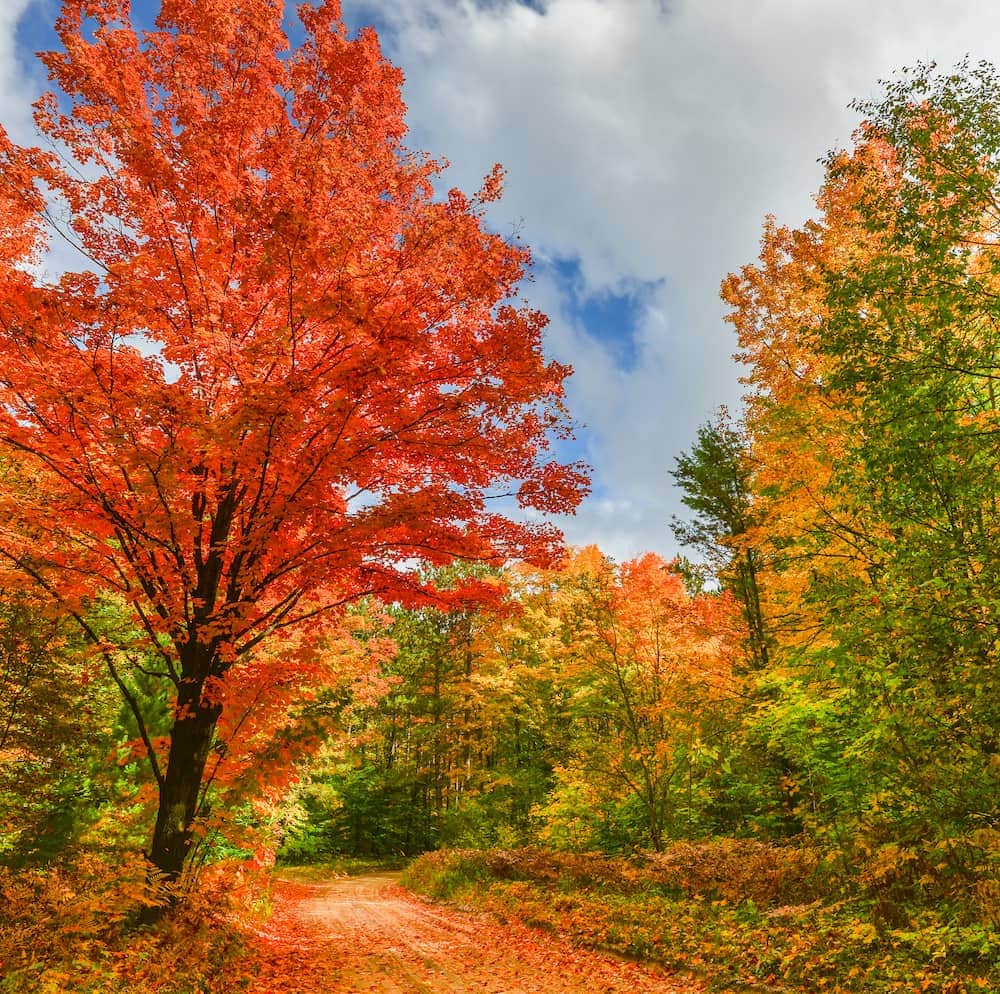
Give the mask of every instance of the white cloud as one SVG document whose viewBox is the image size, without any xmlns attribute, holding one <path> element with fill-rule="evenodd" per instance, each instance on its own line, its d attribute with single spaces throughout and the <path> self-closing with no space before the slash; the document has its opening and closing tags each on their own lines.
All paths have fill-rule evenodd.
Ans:
<svg viewBox="0 0 1000 994">
<path fill-rule="evenodd" d="M 1000 40 L 1000 4 L 985 0 L 669 0 L 546 0 L 531 7 L 515 0 L 370 0 L 360 6 L 389 28 L 386 47 L 404 70 L 414 144 L 453 162 L 449 182 L 473 190 L 496 159 L 510 169 L 506 196 L 493 218 L 499 231 L 515 223 L 539 256 L 577 257 L 587 293 L 598 294 L 644 281 L 661 281 L 635 329 L 638 358 L 626 371 L 570 317 L 564 292 L 543 277 L 528 292 L 553 317 L 549 347 L 578 370 L 570 391 L 576 415 L 589 425 L 600 504 L 586 504 L 566 532 L 574 541 L 603 540 L 616 556 L 673 548 L 667 522 L 680 506 L 668 475 L 674 459 L 717 405 L 738 398 L 737 371 L 729 357 L 735 346 L 724 322 L 718 283 L 727 273 L 755 257 L 764 214 L 798 224 L 812 211 L 811 196 L 822 179 L 816 160 L 831 147 L 848 143 L 857 118 L 845 105 L 853 98 L 875 96 L 877 80 L 921 59 L 951 64 L 966 54 L 989 58 Z"/>
<path fill-rule="evenodd" d="M 35 92 L 33 87 L 25 85 L 30 69 L 21 59 L 23 54 L 18 52 L 16 44 L 16 26 L 33 0 L 3 0 L 0 4 L 0 121 L 9 132 L 20 140 L 30 133 L 31 123 L 30 99 L 25 100 L 25 93 Z"/>
<path fill-rule="evenodd" d="M 46 90 L 46 71 L 30 51 L 18 47 L 16 30 L 21 19 L 33 13 L 53 22 L 57 12 L 52 0 L 0 0 L 0 122 L 12 139 L 22 145 L 43 144 L 33 122 L 33 102 Z M 66 238 L 50 232 L 49 249 L 45 258 L 33 268 L 42 278 L 55 281 L 64 272 L 89 267 L 89 260 Z M 54 198 L 50 205 L 53 216 L 61 217 L 66 209 Z"/>
</svg>

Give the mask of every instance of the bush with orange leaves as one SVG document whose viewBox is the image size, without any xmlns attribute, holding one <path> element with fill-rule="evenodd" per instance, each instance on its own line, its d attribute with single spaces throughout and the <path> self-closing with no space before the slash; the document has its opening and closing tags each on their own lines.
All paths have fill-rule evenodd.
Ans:
<svg viewBox="0 0 1000 994">
<path fill-rule="evenodd" d="M 220 994 L 246 990 L 255 971 L 255 957 L 247 928 L 263 893 L 264 877 L 238 876 L 220 866 L 200 876 L 198 889 L 176 905 L 154 930 L 135 927 L 136 908 L 158 901 L 157 889 L 149 883 L 145 861 L 139 857 L 83 855 L 63 864 L 23 870 L 0 869 L 0 993 L 11 994 L 63 994 L 66 990 L 86 994 L 170 994 L 180 991 L 209 991 Z"/>
</svg>

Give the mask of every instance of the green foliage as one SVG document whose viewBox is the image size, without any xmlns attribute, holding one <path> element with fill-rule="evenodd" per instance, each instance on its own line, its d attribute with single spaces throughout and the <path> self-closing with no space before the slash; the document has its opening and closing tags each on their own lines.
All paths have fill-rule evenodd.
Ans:
<svg viewBox="0 0 1000 994">
<path fill-rule="evenodd" d="M 402 870 L 411 863 L 409 857 L 391 856 L 367 858 L 348 856 L 336 856 L 327 860 L 296 865 L 294 864 L 283 866 L 280 872 L 281 879 L 296 882 L 327 882 L 332 878 L 338 878 Z"/>
<path fill-rule="evenodd" d="M 931 900 L 969 887 L 989 870 L 972 835 L 996 830 L 1000 779 L 994 758 L 1000 721 L 998 561 L 995 552 L 1000 536 L 1000 451 L 995 443 L 1000 416 L 995 383 L 1000 347 L 995 328 L 1000 256 L 992 246 L 999 228 L 995 210 L 1000 186 L 1000 79 L 993 67 L 963 65 L 949 75 L 921 65 L 889 86 L 884 100 L 863 104 L 865 141 L 892 148 L 892 166 L 877 167 L 866 157 L 830 159 L 830 182 L 857 186 L 857 223 L 872 247 L 869 254 L 849 267 L 823 271 L 827 316 L 816 344 L 828 370 L 826 392 L 833 403 L 852 404 L 863 429 L 847 440 L 829 485 L 860 500 L 851 532 L 870 563 L 865 572 L 828 570 L 808 592 L 826 630 L 828 645 L 804 655 L 796 675 L 803 706 L 820 709 L 813 723 L 823 728 L 812 750 L 790 739 L 797 702 L 777 717 L 784 739 L 821 777 L 827 812 L 811 819 L 823 830 L 847 832 L 866 853 L 897 846 L 919 853 L 921 887 Z"/>
<path fill-rule="evenodd" d="M 681 501 L 694 515 L 690 523 L 673 518 L 673 530 L 679 542 L 697 550 L 716 568 L 725 568 L 732 555 L 730 543 L 734 537 L 743 535 L 753 524 L 753 496 L 745 435 L 735 428 L 723 409 L 712 422 L 699 427 L 692 451 L 679 455 L 671 475 L 681 491 Z"/>
<path fill-rule="evenodd" d="M 490 845 L 528 840 L 533 806 L 546 796 L 551 780 L 550 752 L 545 745 L 552 713 L 543 702 L 545 691 L 528 666 L 515 673 L 489 641 L 491 616 L 460 608 L 452 610 L 392 610 L 385 632 L 398 648 L 375 679 L 381 693 L 358 695 L 341 715 L 342 737 L 314 761 L 306 782 L 296 791 L 284 828 L 280 860 L 293 863 L 327 859 L 334 854 L 373 856 L 420 853 L 441 844 Z M 464 575 L 488 579 L 490 574 L 477 567 L 440 574 L 437 581 L 446 589 Z"/>
<path fill-rule="evenodd" d="M 401 774 L 366 765 L 359 767 L 338 768 L 315 776 L 309 784 L 297 791 L 296 812 L 286 828 L 279 855 L 282 862 L 292 864 L 322 862 L 340 853 L 368 858 L 412 852 L 422 826 L 418 824 L 418 813 L 409 802 L 411 786 Z"/>
<path fill-rule="evenodd" d="M 606 784 L 599 786 L 580 773 L 560 767 L 556 772 L 556 784 L 544 803 L 537 806 L 535 812 L 537 842 L 563 852 L 583 852 L 600 851 L 610 853 L 627 852 L 638 846 L 652 845 L 647 814 L 641 800 L 634 794 L 608 790 Z"/>
<path fill-rule="evenodd" d="M 759 523 L 755 507 L 749 444 L 745 429 L 737 429 L 723 407 L 713 421 L 701 426 L 691 450 L 678 456 L 671 475 L 681 492 L 681 502 L 694 513 L 689 523 L 673 517 L 672 530 L 681 545 L 693 549 L 702 556 L 705 564 L 701 571 L 687 563 L 688 582 L 714 579 L 732 592 L 741 608 L 746 629 L 747 654 L 752 668 L 761 669 L 767 665 L 770 639 L 761 603 L 760 582 L 761 556 L 749 534 Z"/>
<path fill-rule="evenodd" d="M 35 604 L 16 594 L 0 594 L 0 811 L 0 862 L 8 865 L 45 864 L 78 846 L 86 832 L 111 811 L 132 813 L 118 824 L 133 823 L 136 799 L 142 778 L 129 746 L 132 735 L 117 692 L 106 672 L 87 663 L 82 645 L 63 624 L 40 613 Z"/>
<path fill-rule="evenodd" d="M 997 909 L 1000 769 L 995 760 L 1000 726 L 998 559 L 1000 512 L 997 297 L 1000 286 L 1000 77 L 992 66 L 962 64 L 949 74 L 921 65 L 887 84 L 880 99 L 857 105 L 865 119 L 853 150 L 830 154 L 817 218 L 795 232 L 767 223 L 760 262 L 726 281 L 725 292 L 749 364 L 748 453 L 754 471 L 746 477 L 758 518 L 748 544 L 763 548 L 761 582 L 770 641 L 768 663 L 754 672 L 733 771 L 746 779 L 742 790 L 719 783 L 719 810 L 738 823 L 740 804 L 764 802 L 745 824 L 774 831 L 773 814 L 782 809 L 833 856 L 844 894 L 870 903 L 872 928 L 935 933 L 993 927 Z M 697 496 L 707 496 L 710 478 L 694 453 L 680 482 Z"/>
</svg>

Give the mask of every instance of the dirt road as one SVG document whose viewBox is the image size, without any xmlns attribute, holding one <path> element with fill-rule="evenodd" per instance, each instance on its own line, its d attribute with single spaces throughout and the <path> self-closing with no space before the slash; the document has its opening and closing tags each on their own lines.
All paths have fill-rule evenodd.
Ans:
<svg viewBox="0 0 1000 994">
<path fill-rule="evenodd" d="M 485 915 L 463 913 L 425 903 L 397 886 L 397 874 L 377 874 L 306 883 L 279 879 L 274 892 L 274 913 L 262 938 L 268 951 L 255 994 L 291 994 L 300 990 L 312 994 L 425 994 L 627 994 L 691 994 L 699 990 L 688 981 L 657 974 L 642 967 L 576 948 L 558 939 L 513 923 L 503 924 Z"/>
</svg>

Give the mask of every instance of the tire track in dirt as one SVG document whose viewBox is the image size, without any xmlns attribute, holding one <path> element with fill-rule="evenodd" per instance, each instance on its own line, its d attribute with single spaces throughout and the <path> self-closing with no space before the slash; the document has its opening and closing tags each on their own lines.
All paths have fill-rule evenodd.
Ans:
<svg viewBox="0 0 1000 994">
<path fill-rule="evenodd" d="M 428 904 L 398 886 L 398 874 L 382 873 L 304 883 L 279 877 L 274 886 L 274 912 L 267 928 L 260 934 L 265 953 L 254 994 L 283 994 L 306 990 L 311 994 L 538 994 L 699 994 L 703 989 L 690 980 L 669 976 L 644 966 L 573 947 L 570 943 L 515 923 L 502 924 L 489 915 L 467 913 Z"/>
</svg>

